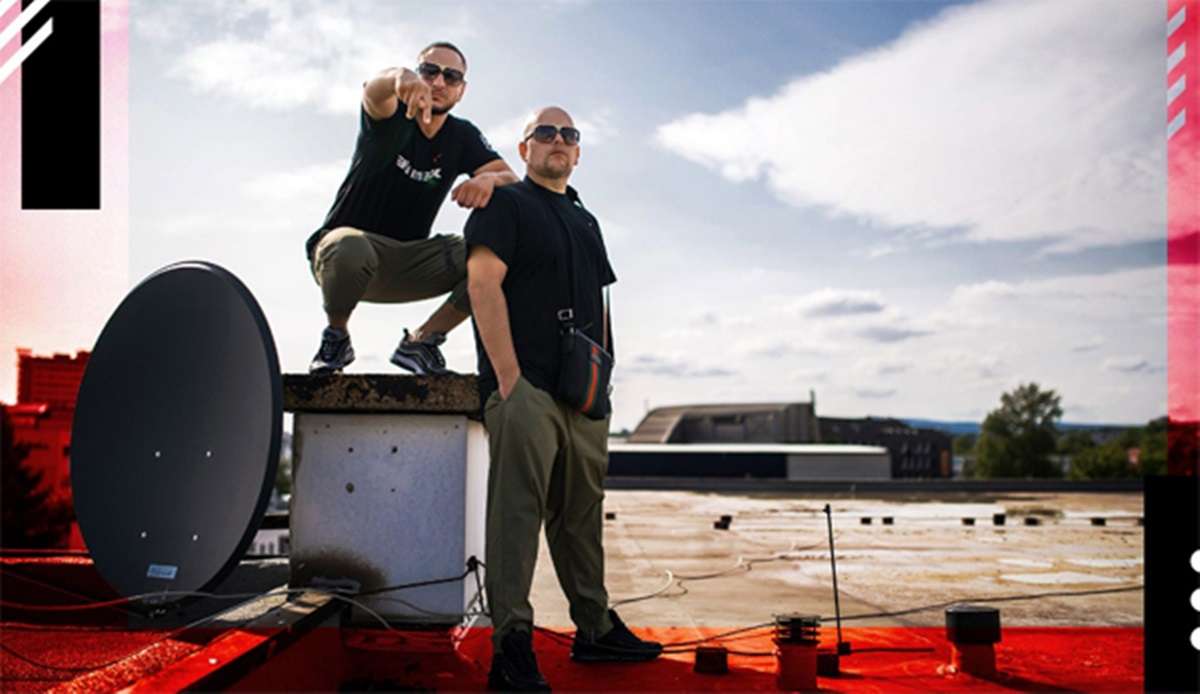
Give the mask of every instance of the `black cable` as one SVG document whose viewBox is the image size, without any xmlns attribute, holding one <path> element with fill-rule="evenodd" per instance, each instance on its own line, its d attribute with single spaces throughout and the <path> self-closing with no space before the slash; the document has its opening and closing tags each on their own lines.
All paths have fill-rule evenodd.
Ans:
<svg viewBox="0 0 1200 694">
<path fill-rule="evenodd" d="M 972 597 L 947 601 L 896 611 L 861 614 L 841 617 L 842 621 L 903 616 L 914 613 L 944 608 L 959 604 L 966 603 L 1004 602 L 1059 597 L 1069 597 L 1139 591 L 1145 589 L 1141 583 L 1137 585 L 1115 588 L 1072 591 L 1061 591 L 1007 596 L 981 597 Z M 821 621 L 829 621 L 831 617 L 822 617 Z"/>
<path fill-rule="evenodd" d="M 354 593 L 353 597 L 364 597 L 383 593 L 455 582 L 464 580 L 469 575 L 475 572 L 477 583 L 479 582 L 478 567 L 487 568 L 485 564 L 473 555 L 467 559 L 465 571 L 459 576 L 436 579 L 396 585 Z"/>
<path fill-rule="evenodd" d="M 365 591 L 361 591 L 353 594 L 356 597 L 365 597 L 382 593 L 443 584 L 461 581 L 471 574 L 473 570 L 469 569 L 458 576 L 401 584 Z"/>
<path fill-rule="evenodd" d="M 477 587 L 477 595 L 479 598 L 481 611 L 490 617 L 490 609 L 487 602 L 486 596 L 486 592 L 483 585 L 477 565 L 473 571 L 474 576 Z M 477 564 L 482 565 L 482 562 L 477 562 Z"/>
<path fill-rule="evenodd" d="M 132 616 L 141 616 L 135 611 L 120 606 L 126 604 L 120 600 L 99 601 L 91 596 L 54 585 L 27 575 L 19 571 L 15 571 L 10 567 L 0 565 L 0 572 L 6 573 L 15 578 L 46 588 L 60 592 L 75 598 L 82 598 L 90 602 L 80 604 L 101 604 L 106 607 L 112 607 Z"/>
</svg>

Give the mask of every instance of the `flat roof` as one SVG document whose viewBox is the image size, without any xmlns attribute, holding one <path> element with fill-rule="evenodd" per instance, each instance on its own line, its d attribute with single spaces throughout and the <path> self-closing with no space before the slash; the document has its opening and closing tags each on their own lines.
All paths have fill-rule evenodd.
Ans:
<svg viewBox="0 0 1200 694">
<path fill-rule="evenodd" d="M 872 455 L 887 454 L 887 449 L 879 446 L 848 444 L 799 444 L 747 443 L 727 444 L 721 443 L 671 444 L 624 443 L 610 443 L 609 453 L 660 453 L 683 454 L 776 454 L 799 455 Z"/>
</svg>

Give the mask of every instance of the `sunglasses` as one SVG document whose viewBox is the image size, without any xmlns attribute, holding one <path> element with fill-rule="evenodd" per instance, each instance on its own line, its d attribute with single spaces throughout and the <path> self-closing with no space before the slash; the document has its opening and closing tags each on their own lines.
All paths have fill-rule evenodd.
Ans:
<svg viewBox="0 0 1200 694">
<path fill-rule="evenodd" d="M 428 62 L 424 62 L 417 66 L 417 73 L 423 78 L 429 81 L 436 79 L 437 75 L 442 74 L 446 86 L 456 86 L 464 81 L 464 73 L 460 70 L 448 67 L 442 67 L 436 64 Z"/>
<path fill-rule="evenodd" d="M 552 125 L 538 125 L 523 139 L 526 141 L 531 138 L 542 144 L 548 144 L 553 143 L 557 135 L 561 133 L 563 142 L 568 145 L 575 145 L 579 143 L 581 138 L 581 134 L 579 130 L 573 127 L 567 126 L 559 127 Z"/>
</svg>

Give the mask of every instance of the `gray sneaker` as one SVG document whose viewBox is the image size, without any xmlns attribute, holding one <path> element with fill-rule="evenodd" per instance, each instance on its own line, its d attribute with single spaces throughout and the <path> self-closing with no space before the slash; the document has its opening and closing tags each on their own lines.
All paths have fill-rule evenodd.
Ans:
<svg viewBox="0 0 1200 694">
<path fill-rule="evenodd" d="M 392 363 L 417 375 L 435 375 L 452 373 L 446 369 L 445 360 L 439 348 L 446 340 L 445 333 L 432 333 L 419 341 L 412 340 L 408 331 L 404 329 L 404 337 L 390 358 Z"/>
<path fill-rule="evenodd" d="M 317 353 L 310 364 L 309 373 L 313 374 L 324 373 L 340 373 L 343 368 L 354 361 L 355 356 L 349 335 L 346 331 L 327 327 L 322 334 L 321 344 Z"/>
</svg>

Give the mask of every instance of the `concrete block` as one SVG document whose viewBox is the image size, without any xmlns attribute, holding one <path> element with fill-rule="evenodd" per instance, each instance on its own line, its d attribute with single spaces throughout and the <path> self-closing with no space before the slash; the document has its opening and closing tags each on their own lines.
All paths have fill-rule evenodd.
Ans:
<svg viewBox="0 0 1200 694">
<path fill-rule="evenodd" d="M 418 376 L 393 374 L 285 374 L 283 380 L 284 409 L 291 412 L 456 414 L 478 417 L 480 409 L 476 375 Z"/>
<path fill-rule="evenodd" d="M 316 578 L 357 580 L 365 591 L 396 585 L 458 576 L 464 573 L 468 557 L 484 558 L 486 492 L 488 469 L 488 445 L 482 425 L 461 415 L 415 414 L 315 413 L 303 411 L 295 415 L 291 514 L 291 585 L 306 586 Z M 469 611 L 477 591 L 472 576 L 463 581 L 434 585 L 362 598 L 367 606 L 391 620 L 404 623 L 456 624 L 456 615 Z M 356 614 L 356 621 L 364 621 L 364 614 Z"/>
</svg>

